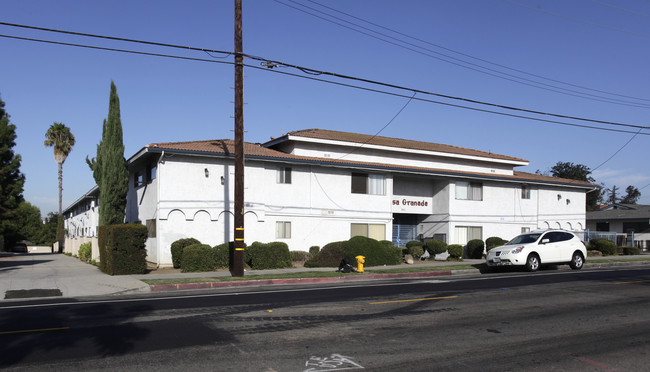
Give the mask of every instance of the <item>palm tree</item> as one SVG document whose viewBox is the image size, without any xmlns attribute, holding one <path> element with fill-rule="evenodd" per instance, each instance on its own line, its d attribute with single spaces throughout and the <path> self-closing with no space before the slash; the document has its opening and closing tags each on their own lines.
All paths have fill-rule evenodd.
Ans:
<svg viewBox="0 0 650 372">
<path fill-rule="evenodd" d="M 64 240 L 63 224 L 62 203 L 62 166 L 75 143 L 75 138 L 68 127 L 61 123 L 55 122 L 47 131 L 45 135 L 46 139 L 44 145 L 47 147 L 54 146 L 54 158 L 58 165 L 59 195 L 59 218 L 57 230 L 57 240 L 59 243 L 59 253 L 62 252 Z"/>
</svg>

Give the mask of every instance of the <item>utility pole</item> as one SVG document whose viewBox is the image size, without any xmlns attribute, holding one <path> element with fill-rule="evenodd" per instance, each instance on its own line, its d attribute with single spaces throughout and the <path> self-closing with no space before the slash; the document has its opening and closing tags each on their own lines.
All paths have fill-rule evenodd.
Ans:
<svg viewBox="0 0 650 372">
<path fill-rule="evenodd" d="M 244 234 L 244 157 L 243 102 L 243 64 L 242 21 L 242 0 L 235 0 L 235 123 L 234 127 L 235 139 L 235 196 L 234 219 L 235 224 L 233 261 L 231 272 L 234 277 L 244 277 L 244 251 L 245 247 Z"/>
</svg>

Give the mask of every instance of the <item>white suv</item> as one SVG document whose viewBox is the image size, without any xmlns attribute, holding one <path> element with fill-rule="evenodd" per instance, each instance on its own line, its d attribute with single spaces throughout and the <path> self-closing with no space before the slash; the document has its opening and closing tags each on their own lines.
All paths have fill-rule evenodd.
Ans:
<svg viewBox="0 0 650 372">
<path fill-rule="evenodd" d="M 572 269 L 578 270 L 583 267 L 587 255 L 585 244 L 573 233 L 562 230 L 547 230 L 545 231 L 537 231 L 523 234 L 516 237 L 504 245 L 490 249 L 486 256 L 486 263 L 489 267 L 512 265 L 518 265 L 525 266 L 528 271 L 537 271 L 542 264 L 569 264 Z"/>
</svg>

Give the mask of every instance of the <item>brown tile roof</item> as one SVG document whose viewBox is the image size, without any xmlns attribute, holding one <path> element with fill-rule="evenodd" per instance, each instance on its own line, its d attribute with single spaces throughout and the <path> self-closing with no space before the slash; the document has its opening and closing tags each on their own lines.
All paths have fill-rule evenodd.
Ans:
<svg viewBox="0 0 650 372">
<path fill-rule="evenodd" d="M 404 166 L 389 164 L 341 160 L 302 156 L 298 156 L 263 147 L 259 144 L 244 143 L 245 156 L 258 158 L 279 159 L 285 159 L 300 162 L 340 165 L 349 165 L 370 168 L 399 170 L 452 176 L 486 178 L 527 182 L 537 182 L 570 185 L 581 187 L 596 187 L 597 185 L 586 182 L 515 171 L 513 175 L 499 175 L 483 173 L 420 167 Z M 227 139 L 222 140 L 214 140 L 179 142 L 148 144 L 145 148 L 165 150 L 175 150 L 181 152 L 230 155 L 234 156 L 234 141 Z"/>
<path fill-rule="evenodd" d="M 528 162 L 527 160 L 519 158 L 477 150 L 442 144 L 411 140 L 368 135 L 364 134 L 318 129 L 307 129 L 288 133 L 287 136 L 294 136 L 330 140 L 344 141 L 363 144 L 368 144 L 417 150 L 422 150 L 472 156 L 484 157 L 494 159 L 522 162 Z"/>
</svg>

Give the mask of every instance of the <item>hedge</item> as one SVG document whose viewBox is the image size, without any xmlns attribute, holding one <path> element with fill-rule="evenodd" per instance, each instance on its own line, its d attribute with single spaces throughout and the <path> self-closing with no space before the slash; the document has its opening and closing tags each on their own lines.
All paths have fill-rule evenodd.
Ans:
<svg viewBox="0 0 650 372">
<path fill-rule="evenodd" d="M 92 252 L 92 246 L 91 242 L 88 242 L 81 244 L 78 251 L 79 259 L 84 262 L 89 262 L 91 258 Z"/>
<path fill-rule="evenodd" d="M 213 258 L 213 248 L 206 244 L 199 244 L 201 243 L 187 246 L 183 248 L 181 263 L 180 267 L 182 272 L 201 272 L 214 271 L 216 268 L 216 264 Z"/>
<path fill-rule="evenodd" d="M 292 267 L 290 252 L 287 244 L 283 242 L 276 242 L 266 243 L 254 242 L 251 246 L 246 249 L 245 260 L 250 267 L 255 270 L 260 270 L 282 268 Z"/>
<path fill-rule="evenodd" d="M 486 251 L 489 251 L 490 249 L 504 245 L 508 242 L 507 241 L 499 237 L 490 237 L 485 240 Z"/>
<path fill-rule="evenodd" d="M 449 253 L 450 258 L 457 259 L 462 259 L 463 251 L 463 246 L 458 244 L 452 244 L 447 246 L 447 250 Z"/>
<path fill-rule="evenodd" d="M 100 269 L 105 273 L 112 275 L 139 274 L 145 273 L 146 269 L 146 252 L 145 245 L 148 233 L 146 226 L 139 224 L 122 224 L 118 225 L 108 225 L 99 227 L 98 239 L 100 254 Z"/>
<path fill-rule="evenodd" d="M 342 241 L 329 243 L 322 248 L 317 254 L 304 263 L 304 267 L 338 267 L 343 257 L 343 240 Z"/>
<path fill-rule="evenodd" d="M 467 244 L 467 252 L 468 258 L 473 259 L 481 259 L 483 255 L 484 247 L 484 242 L 480 239 L 472 239 L 474 240 L 470 240 Z"/>
<path fill-rule="evenodd" d="M 420 258 L 424 253 L 424 249 L 423 245 L 419 244 L 421 245 L 412 245 L 409 247 L 407 247 L 407 252 L 414 258 Z"/>
<path fill-rule="evenodd" d="M 361 236 L 356 236 L 343 243 L 343 256 L 339 259 L 339 263 L 343 257 L 355 257 L 360 255 L 365 257 L 365 265 L 368 266 L 391 265 L 401 264 L 402 258 L 401 249 L 393 246 L 389 247 L 374 239 Z"/>
<path fill-rule="evenodd" d="M 201 242 L 194 238 L 184 238 L 176 241 L 171 244 L 171 248 L 172 262 L 174 268 L 180 268 L 182 259 L 183 249 L 188 246 L 197 244 L 201 244 Z"/>
<path fill-rule="evenodd" d="M 443 241 L 435 239 L 434 239 L 427 241 L 426 246 L 429 253 L 432 257 L 432 259 L 435 255 L 445 253 L 447 250 L 447 245 L 448 244 Z"/>
<path fill-rule="evenodd" d="M 600 238 L 590 239 L 588 249 L 600 251 L 604 256 L 613 255 L 617 255 L 618 253 L 617 247 L 615 243 L 609 240 Z"/>
</svg>

